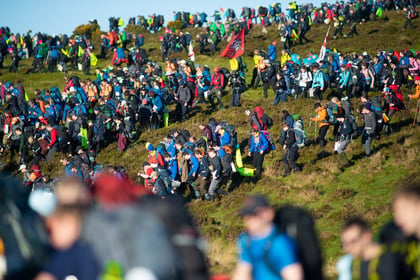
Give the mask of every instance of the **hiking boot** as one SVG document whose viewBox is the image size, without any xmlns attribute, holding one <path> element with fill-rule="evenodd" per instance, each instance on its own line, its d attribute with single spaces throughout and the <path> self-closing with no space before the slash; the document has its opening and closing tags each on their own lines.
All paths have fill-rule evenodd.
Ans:
<svg viewBox="0 0 420 280">
<path fill-rule="evenodd" d="M 282 177 L 286 177 L 290 175 L 290 170 L 288 165 L 286 163 L 284 166 L 284 171 L 281 175 Z"/>
<path fill-rule="evenodd" d="M 229 192 L 228 192 L 223 189 L 219 189 L 218 191 L 217 189 L 217 193 L 221 195 L 229 195 Z"/>
<path fill-rule="evenodd" d="M 201 195 L 200 191 L 195 191 L 195 196 L 196 200 L 201 200 Z"/>
<path fill-rule="evenodd" d="M 210 201 L 214 201 L 214 195 L 212 194 L 205 194 L 205 200 Z"/>
</svg>

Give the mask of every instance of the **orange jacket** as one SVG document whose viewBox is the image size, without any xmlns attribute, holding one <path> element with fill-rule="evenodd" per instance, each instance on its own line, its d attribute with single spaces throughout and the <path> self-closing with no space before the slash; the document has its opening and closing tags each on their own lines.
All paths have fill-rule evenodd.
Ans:
<svg viewBox="0 0 420 280">
<path fill-rule="evenodd" d="M 319 122 L 318 126 L 321 127 L 327 125 L 329 125 L 328 120 L 328 113 L 325 107 L 321 106 L 316 110 L 318 115 L 314 118 L 312 118 L 312 121 Z"/>
<path fill-rule="evenodd" d="M 419 99 L 420 97 L 420 85 L 417 85 L 416 88 L 416 92 L 413 96 L 412 94 L 411 97 L 413 99 Z"/>
</svg>

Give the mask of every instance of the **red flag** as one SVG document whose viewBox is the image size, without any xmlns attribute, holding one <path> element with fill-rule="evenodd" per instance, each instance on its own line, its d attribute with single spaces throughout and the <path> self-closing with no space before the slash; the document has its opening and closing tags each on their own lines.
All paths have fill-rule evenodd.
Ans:
<svg viewBox="0 0 420 280">
<path fill-rule="evenodd" d="M 243 27 L 239 34 L 236 35 L 228 44 L 221 54 L 221 57 L 227 57 L 231 59 L 241 56 L 244 52 L 244 29 Z"/>
</svg>

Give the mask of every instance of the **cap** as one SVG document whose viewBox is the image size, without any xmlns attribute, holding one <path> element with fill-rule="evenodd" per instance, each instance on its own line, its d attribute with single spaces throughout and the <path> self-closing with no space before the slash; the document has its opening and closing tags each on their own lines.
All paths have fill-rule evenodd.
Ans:
<svg viewBox="0 0 420 280">
<path fill-rule="evenodd" d="M 266 208 L 270 207 L 268 201 L 265 196 L 259 194 L 255 194 L 248 197 L 245 201 L 244 205 L 239 211 L 239 215 L 242 216 L 252 215 L 256 215 L 258 210 L 262 208 Z"/>
<path fill-rule="evenodd" d="M 20 164 L 19 171 L 20 171 L 26 168 L 26 166 L 27 165 L 23 164 L 21 166 Z"/>
<path fill-rule="evenodd" d="M 420 80 L 420 76 L 415 76 L 414 79 L 415 81 L 419 81 Z"/>
</svg>

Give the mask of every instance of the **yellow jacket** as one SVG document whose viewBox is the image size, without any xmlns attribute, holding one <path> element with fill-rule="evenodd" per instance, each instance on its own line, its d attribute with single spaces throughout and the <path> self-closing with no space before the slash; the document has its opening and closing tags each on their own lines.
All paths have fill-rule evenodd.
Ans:
<svg viewBox="0 0 420 280">
<path fill-rule="evenodd" d="M 260 60 L 261 56 L 259 55 L 254 55 L 253 59 L 254 61 L 254 67 L 257 68 L 260 62 Z"/>
<path fill-rule="evenodd" d="M 280 64 L 281 62 L 281 67 L 285 67 L 284 66 L 289 60 L 291 60 L 291 58 L 289 54 L 287 53 L 283 54 L 281 56 Z"/>
</svg>

